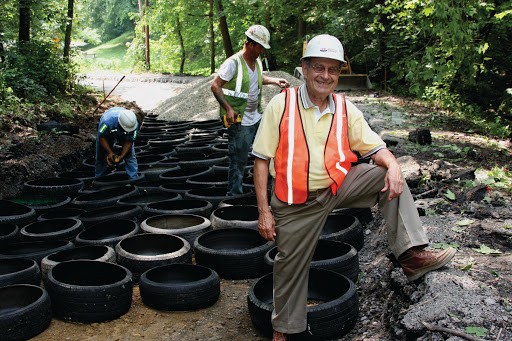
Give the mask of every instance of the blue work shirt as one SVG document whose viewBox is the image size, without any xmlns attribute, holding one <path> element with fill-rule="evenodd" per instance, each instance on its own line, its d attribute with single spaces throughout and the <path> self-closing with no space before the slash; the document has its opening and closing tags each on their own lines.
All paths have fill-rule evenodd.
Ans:
<svg viewBox="0 0 512 341">
<path fill-rule="evenodd" d="M 118 119 L 120 113 L 126 109 L 119 107 L 113 107 L 104 112 L 104 113 L 101 117 L 98 126 L 98 137 L 103 137 L 109 140 L 116 139 L 121 142 L 122 141 L 135 141 L 137 137 L 139 128 L 137 123 L 136 129 L 130 132 L 126 132 L 119 124 Z"/>
</svg>

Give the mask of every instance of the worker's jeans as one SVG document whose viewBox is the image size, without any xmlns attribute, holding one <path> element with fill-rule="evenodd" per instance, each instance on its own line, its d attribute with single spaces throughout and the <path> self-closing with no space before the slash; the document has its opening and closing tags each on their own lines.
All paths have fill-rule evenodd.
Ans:
<svg viewBox="0 0 512 341">
<path fill-rule="evenodd" d="M 428 244 L 428 239 L 424 231 L 412 196 L 406 182 L 402 194 L 389 202 L 387 193 L 379 192 L 384 188 L 385 168 L 367 164 L 360 164 L 351 169 L 339 189 L 336 196 L 332 195 L 330 188 L 310 194 L 305 204 L 292 205 L 282 202 L 273 195 L 271 201 L 272 212 L 276 221 L 276 243 L 278 250 L 274 263 L 274 310 L 272 314 L 272 323 L 274 330 L 290 334 L 302 332 L 307 329 L 306 308 L 308 293 L 308 280 L 310 264 L 318 241 L 328 216 L 333 209 L 345 207 L 356 208 L 372 207 L 378 204 L 386 222 L 388 243 L 396 258 L 411 247 Z"/>
<path fill-rule="evenodd" d="M 99 137 L 96 140 L 96 150 L 95 173 L 95 177 L 99 177 L 106 174 L 107 171 L 106 156 L 107 155 L 105 151 L 101 146 L 99 142 Z M 138 165 L 135 153 L 134 144 L 132 144 L 131 151 L 125 156 L 123 160 L 125 164 L 125 170 L 127 174 L 130 178 L 135 179 L 138 177 Z"/>
<path fill-rule="evenodd" d="M 242 185 L 249 153 L 257 130 L 259 125 L 259 121 L 253 125 L 249 126 L 242 126 L 241 124 L 231 125 L 228 131 L 228 149 L 229 161 L 228 182 L 227 195 L 229 196 L 238 195 L 243 193 L 243 185 Z"/>
</svg>

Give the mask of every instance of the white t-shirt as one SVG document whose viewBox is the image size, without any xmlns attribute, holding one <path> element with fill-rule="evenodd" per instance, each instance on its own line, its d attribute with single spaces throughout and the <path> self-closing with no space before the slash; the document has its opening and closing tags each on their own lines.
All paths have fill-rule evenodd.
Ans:
<svg viewBox="0 0 512 341">
<path fill-rule="evenodd" d="M 248 96 L 247 105 L 245 109 L 242 121 L 242 125 L 247 126 L 252 125 L 256 123 L 261 119 L 262 115 L 258 111 L 258 70 L 256 66 L 253 72 L 248 65 L 249 79 L 250 83 Z M 225 61 L 220 67 L 218 73 L 219 77 L 225 81 L 229 81 L 233 78 L 236 71 L 237 66 L 237 62 L 234 58 L 230 58 Z"/>
</svg>

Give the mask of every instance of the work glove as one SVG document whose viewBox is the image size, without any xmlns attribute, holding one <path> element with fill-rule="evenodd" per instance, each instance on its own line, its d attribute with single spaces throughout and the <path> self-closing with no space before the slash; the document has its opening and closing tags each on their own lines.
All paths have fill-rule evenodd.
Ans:
<svg viewBox="0 0 512 341">
<path fill-rule="evenodd" d="M 232 125 L 227 121 L 227 115 L 223 115 L 222 118 L 223 127 L 228 128 Z M 235 123 L 233 124 L 237 124 L 241 123 L 241 116 L 239 114 L 235 113 Z"/>
</svg>

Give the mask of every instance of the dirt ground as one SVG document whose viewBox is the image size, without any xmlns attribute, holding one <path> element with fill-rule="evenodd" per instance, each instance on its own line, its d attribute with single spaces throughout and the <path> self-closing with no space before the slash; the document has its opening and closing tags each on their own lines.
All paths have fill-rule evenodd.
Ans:
<svg viewBox="0 0 512 341">
<path fill-rule="evenodd" d="M 220 299 L 210 308 L 188 312 L 163 312 L 146 307 L 141 301 L 137 285 L 134 289 L 132 305 L 128 313 L 116 320 L 102 323 L 84 324 L 68 322 L 54 318 L 49 328 L 39 335 L 34 340 L 219 340 L 266 340 L 252 325 L 247 306 L 247 293 L 254 279 L 246 280 L 222 280 Z M 412 340 L 418 337 L 422 340 L 446 340 L 452 333 L 428 332 L 421 336 L 408 333 L 400 322 L 412 302 L 411 298 L 422 283 L 407 284 L 389 254 L 381 216 L 374 210 L 374 220 L 365 227 L 366 234 L 365 245 L 359 253 L 362 276 L 357 286 L 360 299 L 360 318 L 356 327 L 341 340 Z M 467 271 L 467 275 L 498 293 L 502 305 L 508 307 L 509 321 L 512 321 L 512 273 L 510 268 L 512 248 L 512 215 L 510 207 L 510 193 L 500 189 L 490 189 L 492 202 L 477 202 L 471 210 L 467 201 L 441 201 L 430 208 L 438 215 L 462 220 L 469 216 L 477 222 L 471 226 L 471 233 L 459 234 L 453 242 L 460 244 L 460 249 L 451 267 L 460 269 L 467 265 L 468 256 L 474 261 L 473 271 Z M 80 134 L 71 136 L 52 133 L 42 134 L 30 129 L 20 127 L 2 132 L 0 152 L 0 192 L 4 198 L 17 195 L 25 181 L 43 177 L 50 177 L 79 165 L 82 160 L 93 155 L 92 147 L 98 115 L 81 114 L 75 123 L 80 126 Z M 432 130 L 436 148 L 421 148 L 406 140 L 390 148 L 397 156 L 412 155 L 418 160 L 431 161 L 441 158 L 469 167 L 490 169 L 492 165 L 510 168 L 511 152 L 511 141 L 490 140 L 484 136 L 472 135 L 461 132 L 456 122 L 446 122 L 443 129 Z M 379 121 L 379 130 L 395 137 L 402 137 L 417 127 L 429 126 L 429 109 L 408 101 L 375 92 L 347 95 L 365 108 L 369 102 L 388 112 L 384 118 L 395 117 L 394 112 L 401 112 L 399 125 L 390 118 Z M 486 340 L 512 340 L 512 328 L 506 323 L 489 328 Z M 415 194 L 438 188 L 437 197 L 443 199 L 441 190 L 451 189 L 455 191 L 461 188 L 455 183 L 430 183 L 430 187 L 417 187 Z M 502 252 L 499 258 L 470 251 L 483 243 Z M 107 106 L 121 105 L 136 106 L 115 95 L 107 102 Z M 471 150 L 471 154 L 461 154 L 463 150 Z M 439 147 L 447 145 L 459 148 Z"/>
</svg>

